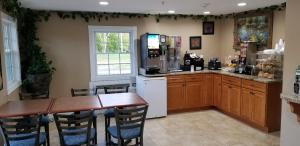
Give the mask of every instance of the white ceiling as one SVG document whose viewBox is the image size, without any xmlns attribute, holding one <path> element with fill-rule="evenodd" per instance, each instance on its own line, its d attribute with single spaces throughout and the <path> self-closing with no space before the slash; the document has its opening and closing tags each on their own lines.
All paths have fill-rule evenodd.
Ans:
<svg viewBox="0 0 300 146">
<path fill-rule="evenodd" d="M 287 0 L 20 0 L 23 6 L 35 9 L 52 10 L 77 11 L 86 11 L 109 12 L 117 12 L 140 13 L 149 13 L 153 14 L 160 13 L 167 13 L 168 10 L 175 10 L 177 14 L 203 14 L 204 11 L 210 11 L 212 15 L 225 14 L 244 11 L 269 6 L 276 4 L 281 4 Z M 98 1 L 108 1 L 110 4 L 107 6 L 100 6 Z M 244 7 L 238 7 L 236 4 L 240 2 L 246 2 L 248 5 Z M 207 5 L 207 7 L 204 6 Z"/>
</svg>

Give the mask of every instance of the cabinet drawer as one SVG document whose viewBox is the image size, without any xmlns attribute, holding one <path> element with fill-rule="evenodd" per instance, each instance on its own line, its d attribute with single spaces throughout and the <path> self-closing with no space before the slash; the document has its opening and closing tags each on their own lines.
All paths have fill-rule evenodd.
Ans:
<svg viewBox="0 0 300 146">
<path fill-rule="evenodd" d="M 248 80 L 243 79 L 242 82 L 242 87 L 245 88 L 246 88 L 258 91 L 265 92 L 266 92 L 267 86 L 267 84 L 254 81 Z"/>
<path fill-rule="evenodd" d="M 181 83 L 185 82 L 184 77 L 185 76 L 180 75 L 182 76 L 176 76 L 178 75 L 174 76 L 169 76 L 167 77 L 167 81 L 168 85 L 170 83 Z"/>
<path fill-rule="evenodd" d="M 236 77 L 227 76 L 223 75 L 222 78 L 222 82 L 233 85 L 240 86 L 241 86 L 241 79 Z"/>
<path fill-rule="evenodd" d="M 200 75 L 186 75 L 185 77 L 185 81 L 188 82 L 198 82 L 203 80 L 203 75 L 199 74 Z"/>
</svg>

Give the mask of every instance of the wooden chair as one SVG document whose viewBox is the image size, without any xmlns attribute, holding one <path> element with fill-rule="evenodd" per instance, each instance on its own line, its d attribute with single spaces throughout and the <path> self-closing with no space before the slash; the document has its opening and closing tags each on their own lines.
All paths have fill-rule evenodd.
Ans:
<svg viewBox="0 0 300 146">
<path fill-rule="evenodd" d="M 23 92 L 19 93 L 20 100 L 27 100 L 44 99 L 48 99 L 49 97 L 49 91 L 47 91 L 45 92 L 29 93 L 27 93 Z M 40 121 L 40 125 L 42 128 L 43 126 L 46 133 L 47 141 L 47 146 L 50 146 L 50 141 L 49 126 L 50 120 L 47 114 L 43 115 L 42 116 Z"/>
<path fill-rule="evenodd" d="M 125 93 L 128 92 L 129 86 L 131 85 L 127 84 L 120 84 L 118 85 L 110 85 L 98 86 L 96 89 L 96 93 L 98 93 L 98 90 L 102 88 L 104 89 L 104 93 L 107 94 L 121 93 Z M 111 109 L 107 109 L 104 113 L 105 119 L 105 138 L 107 143 L 109 141 L 108 136 L 108 132 L 107 130 L 110 125 L 110 120 L 115 116 L 114 111 L 114 109 L 113 108 L 109 108 Z"/>
<path fill-rule="evenodd" d="M 7 146 L 35 146 L 46 145 L 46 133 L 42 132 L 40 132 L 40 124 L 41 116 L 39 115 L 31 115 L 33 116 L 19 117 L 4 118 L 0 120 L 1 127 L 4 134 L 6 140 Z"/>
<path fill-rule="evenodd" d="M 72 146 L 85 145 L 89 146 L 92 145 L 96 145 L 97 138 L 96 133 L 96 129 L 92 128 L 93 116 L 93 112 L 95 111 L 84 111 L 86 112 L 82 112 L 79 114 L 70 114 L 58 113 L 54 114 L 54 117 L 55 121 L 58 131 L 60 140 L 60 144 L 63 146 Z"/>
<path fill-rule="evenodd" d="M 118 141 L 118 146 L 123 146 L 127 145 L 127 142 L 134 139 L 136 140 L 135 144 L 136 146 L 138 145 L 143 146 L 143 137 L 144 123 L 145 121 L 148 108 L 148 104 L 143 106 L 135 107 L 130 107 L 122 109 L 120 108 L 115 108 L 115 112 L 116 126 L 111 126 L 108 128 L 109 138 L 108 136 L 109 142 L 108 146 L 109 145 L 114 144 L 111 139 L 111 137 L 116 138 Z"/>
<path fill-rule="evenodd" d="M 81 96 L 89 96 L 93 95 L 92 96 L 96 95 L 95 90 L 93 89 L 77 89 L 71 88 L 71 93 L 72 97 Z M 94 128 L 97 129 L 97 116 L 96 112 L 94 110 L 93 115 L 93 123 L 92 123 Z M 85 112 L 86 111 L 81 111 L 83 112 L 76 112 L 73 114 L 77 114 Z M 96 131 L 96 138 L 97 136 L 97 130 Z M 97 140 L 96 143 L 97 145 Z"/>
</svg>

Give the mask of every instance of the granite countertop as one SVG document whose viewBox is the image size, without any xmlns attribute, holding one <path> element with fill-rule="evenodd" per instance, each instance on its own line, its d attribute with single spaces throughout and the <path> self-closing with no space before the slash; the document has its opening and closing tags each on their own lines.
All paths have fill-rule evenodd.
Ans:
<svg viewBox="0 0 300 146">
<path fill-rule="evenodd" d="M 291 94 L 293 95 L 287 94 L 282 93 L 281 96 L 281 98 L 286 100 L 286 101 L 295 103 L 300 104 L 300 96 L 299 95 Z"/>
<path fill-rule="evenodd" d="M 174 72 L 172 72 L 164 74 L 152 75 L 147 75 L 144 77 L 154 77 L 163 76 L 180 75 L 192 74 L 207 73 L 213 73 L 225 75 L 236 77 L 238 77 L 244 79 L 252 80 L 265 83 L 280 82 L 283 80 L 279 79 L 271 79 L 263 78 L 255 76 L 242 74 L 233 73 L 220 70 L 211 70 L 205 69 L 201 71 L 196 71 L 192 72 L 188 71 Z"/>
</svg>

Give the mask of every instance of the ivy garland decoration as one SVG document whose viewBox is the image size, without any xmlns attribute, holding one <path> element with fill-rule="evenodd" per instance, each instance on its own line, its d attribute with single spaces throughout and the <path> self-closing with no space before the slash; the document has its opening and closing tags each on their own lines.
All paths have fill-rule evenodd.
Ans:
<svg viewBox="0 0 300 146">
<path fill-rule="evenodd" d="M 176 20 L 181 18 L 182 19 L 190 18 L 194 20 L 200 20 L 205 21 L 213 19 L 218 20 L 216 19 L 233 18 L 237 16 L 244 15 L 255 13 L 270 12 L 277 11 L 281 11 L 285 9 L 286 7 L 286 3 L 283 3 L 279 5 L 268 6 L 270 7 L 259 8 L 255 10 L 252 10 L 238 13 L 234 13 L 222 15 L 196 15 L 190 14 L 192 15 L 178 14 L 153 14 L 133 13 L 123 13 L 115 12 L 111 13 L 103 12 L 91 12 L 71 11 L 39 11 L 37 12 L 45 15 L 46 13 L 48 17 L 53 13 L 55 13 L 62 19 L 74 19 L 74 21 L 77 17 L 81 17 L 84 21 L 88 22 L 92 19 L 93 20 L 98 20 L 99 22 L 104 19 L 105 20 L 109 20 L 109 18 L 115 19 L 113 18 L 127 17 L 131 19 L 132 18 L 144 18 L 153 17 L 155 18 L 157 23 L 159 23 L 161 18 L 172 19 Z"/>
<path fill-rule="evenodd" d="M 252 10 L 238 13 L 234 13 L 222 15 L 196 15 L 190 14 L 192 15 L 180 14 L 154 14 L 132 13 L 124 13 L 114 12 L 110 13 L 104 12 L 95 12 L 73 11 L 56 11 L 36 10 L 32 10 L 33 12 L 38 13 L 38 17 L 42 18 L 46 21 L 48 20 L 51 15 L 56 13 L 59 18 L 64 19 L 71 19 L 75 20 L 79 17 L 83 19 L 84 21 L 88 22 L 91 20 L 96 20 L 96 18 L 99 22 L 102 20 L 109 20 L 110 18 L 114 19 L 115 18 L 125 17 L 132 18 L 147 18 L 151 16 L 155 18 L 157 22 L 160 22 L 160 19 L 165 18 L 177 20 L 177 19 L 182 18 L 184 19 L 189 18 L 196 20 L 201 20 L 205 21 L 209 19 L 214 19 L 233 18 L 237 16 L 242 15 L 253 13 L 269 12 L 276 11 L 280 11 L 284 10 L 286 6 L 286 2 L 279 5 L 274 5 L 262 8 L 259 8 L 255 10 Z M 21 3 L 16 0 L 3 0 L 3 8 L 9 12 L 10 13 L 17 14 L 20 9 L 24 9 L 25 8 L 21 7 Z"/>
</svg>

